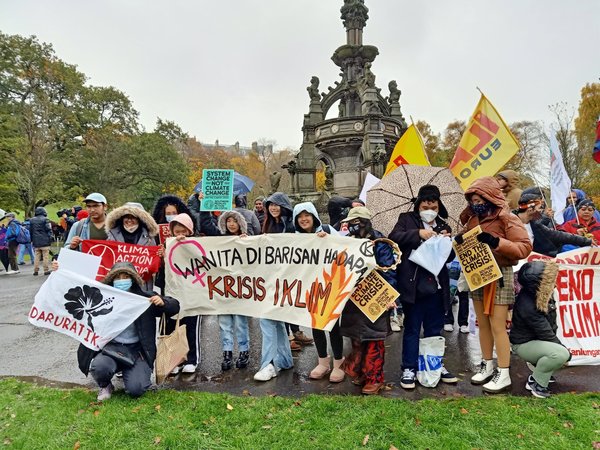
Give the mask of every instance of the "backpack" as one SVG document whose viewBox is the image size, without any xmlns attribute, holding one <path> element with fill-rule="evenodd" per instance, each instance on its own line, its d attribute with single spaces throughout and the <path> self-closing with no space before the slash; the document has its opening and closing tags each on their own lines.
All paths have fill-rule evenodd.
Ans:
<svg viewBox="0 0 600 450">
<path fill-rule="evenodd" d="M 31 238 L 29 230 L 24 226 L 20 224 L 17 224 L 18 228 L 19 227 L 16 238 L 16 242 L 19 244 L 28 244 L 31 242 Z"/>
</svg>

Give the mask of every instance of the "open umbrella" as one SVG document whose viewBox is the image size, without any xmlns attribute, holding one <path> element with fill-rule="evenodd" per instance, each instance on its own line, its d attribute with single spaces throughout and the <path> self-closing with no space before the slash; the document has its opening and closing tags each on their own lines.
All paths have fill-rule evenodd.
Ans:
<svg viewBox="0 0 600 450">
<path fill-rule="evenodd" d="M 255 183 L 247 177 L 242 175 L 235 171 L 234 173 L 233 195 L 245 194 L 251 191 Z M 202 178 L 194 188 L 194 192 L 200 192 L 202 189 Z"/>
<path fill-rule="evenodd" d="M 437 167 L 409 165 L 401 165 L 385 177 L 368 191 L 366 204 L 373 216 L 372 221 L 374 228 L 388 236 L 397 221 L 399 214 L 405 212 L 411 211 L 415 208 L 412 200 L 416 197 L 420 187 L 427 184 L 436 185 L 440 190 L 442 202 L 448 211 L 449 217 L 447 221 L 455 233 L 460 228 L 459 215 L 467 205 L 463 190 L 449 169 Z"/>
</svg>

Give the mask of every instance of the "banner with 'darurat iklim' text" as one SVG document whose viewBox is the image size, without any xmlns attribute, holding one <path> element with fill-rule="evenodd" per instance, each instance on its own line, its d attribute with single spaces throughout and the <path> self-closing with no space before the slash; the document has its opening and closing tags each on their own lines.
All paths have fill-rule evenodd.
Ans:
<svg viewBox="0 0 600 450">
<path fill-rule="evenodd" d="M 376 266 L 372 243 L 368 240 L 334 236 L 319 237 L 314 234 L 269 234 L 242 238 L 236 236 L 191 238 L 183 241 L 168 238 L 165 259 L 166 293 L 180 301 L 183 316 L 197 315 L 236 314 L 278 320 L 314 328 L 330 330 L 339 316 L 355 285 L 367 275 Z"/>
</svg>

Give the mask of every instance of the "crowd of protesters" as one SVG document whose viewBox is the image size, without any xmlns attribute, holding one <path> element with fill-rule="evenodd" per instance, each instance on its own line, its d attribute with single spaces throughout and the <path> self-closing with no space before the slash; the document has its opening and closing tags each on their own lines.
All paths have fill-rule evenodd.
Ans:
<svg viewBox="0 0 600 450">
<path fill-rule="evenodd" d="M 269 319 L 260 319 L 262 343 L 249 342 L 248 317 L 237 315 L 218 316 L 222 356 L 221 370 L 244 369 L 249 365 L 250 345 L 261 346 L 260 370 L 253 376 L 254 380 L 266 382 L 294 365 L 293 353 L 315 342 L 315 367 L 309 372 L 309 378 L 339 383 L 349 376 L 365 395 L 376 394 L 384 387 L 385 338 L 393 332 L 403 330 L 401 387 L 408 390 L 416 388 L 420 337 L 440 336 L 454 330 L 453 303 L 458 302 L 458 324 L 460 333 L 468 333 L 469 305 L 471 301 L 477 318 L 482 361 L 470 381 L 489 393 L 503 392 L 511 386 L 510 367 L 511 350 L 535 367 L 525 386 L 535 397 L 548 397 L 552 374 L 571 357 L 556 336 L 556 315 L 551 293 L 556 277 L 556 266 L 543 262 L 527 263 L 519 272 L 518 279 L 523 287 L 515 300 L 514 265 L 534 251 L 551 257 L 566 249 L 596 245 L 600 237 L 600 224 L 595 204 L 580 191 L 574 190 L 564 211 L 564 224 L 556 227 L 541 188 L 518 189 L 518 173 L 505 170 L 496 176 L 479 178 L 464 192 L 468 205 L 460 216 L 461 230 L 452 230 L 446 221 L 448 214 L 437 186 L 421 185 L 412 210 L 401 214 L 388 238 L 397 244 L 404 255 L 397 269 L 380 273 L 400 294 L 379 319 L 372 323 L 351 301 L 347 303 L 340 318 L 330 332 L 313 329 L 309 337 L 296 325 Z M 150 215 L 139 203 L 129 202 L 108 212 L 108 200 L 100 193 L 89 194 L 83 202 L 85 206 L 59 212 L 66 249 L 81 250 L 81 242 L 86 239 L 109 240 L 141 245 L 158 245 L 158 224 L 168 223 L 172 236 L 180 240 L 192 236 L 236 236 L 240 238 L 263 233 L 312 233 L 324 239 L 332 235 L 374 240 L 385 236 L 373 227 L 371 213 L 362 200 L 333 197 L 328 208 L 330 225 L 322 222 L 314 204 L 307 202 L 294 205 L 283 191 L 256 198 L 252 210 L 248 209 L 246 195 L 239 195 L 232 199 L 232 210 L 218 214 L 200 211 L 202 192 L 191 195 L 187 202 L 174 195 L 166 195 L 158 199 Z M 115 265 L 103 282 L 149 297 L 153 309 L 139 318 L 114 341 L 145 357 L 133 369 L 121 367 L 103 355 L 80 348 L 78 365 L 85 374 L 91 374 L 100 387 L 99 400 L 109 399 L 113 390 L 112 377 L 121 371 L 127 392 L 135 396 L 141 395 L 150 385 L 150 374 L 156 351 L 151 323 L 164 312 L 174 316 L 179 310 L 178 301 L 165 296 L 164 264 L 152 280 L 144 282 L 130 265 Z M 405 257 L 433 236 L 446 236 L 462 243 L 462 234 L 478 225 L 482 228 L 476 239 L 489 246 L 503 275 L 501 279 L 472 292 L 460 288 L 460 268 L 453 250 L 439 274 L 434 275 Z M 18 247 L 24 245 L 21 231 L 27 228 L 34 251 L 34 275 L 38 275 L 39 265 L 49 275 L 49 251 L 54 234 L 45 209 L 40 206 L 27 224 L 19 222 L 14 213 L 0 213 L 0 259 L 8 274 L 18 273 Z M 202 316 L 184 316 L 189 347 L 188 358 L 172 372 L 195 373 L 201 360 L 200 351 Z M 378 241 L 374 252 L 378 266 L 389 266 L 395 260 L 389 245 Z M 442 365 L 440 382 L 457 383 L 459 379 Z M 513 313 L 510 337 L 506 325 L 512 308 Z M 175 320 L 167 319 L 167 333 L 174 329 Z M 350 347 L 345 353 L 343 336 L 349 338 Z M 233 355 L 235 340 L 239 354 Z M 165 256 L 161 245 L 158 256 Z"/>
</svg>

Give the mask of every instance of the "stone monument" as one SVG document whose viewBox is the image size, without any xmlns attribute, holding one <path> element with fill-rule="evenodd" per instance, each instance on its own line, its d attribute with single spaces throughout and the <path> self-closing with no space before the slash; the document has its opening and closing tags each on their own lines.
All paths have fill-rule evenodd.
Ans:
<svg viewBox="0 0 600 450">
<path fill-rule="evenodd" d="M 339 195 L 353 197 L 359 195 L 367 171 L 381 178 L 394 146 L 407 127 L 399 103 L 401 93 L 395 80 L 388 82 L 389 96 L 384 98 L 376 84 L 376 77 L 372 69 L 372 64 L 379 52 L 375 46 L 363 45 L 363 30 L 368 19 L 368 9 L 362 0 L 345 0 L 341 10 L 341 18 L 346 31 L 346 44 L 336 49 L 331 59 L 341 69 L 339 81 L 325 92 L 319 93 L 319 77 L 313 76 L 307 89 L 310 100 L 308 114 L 304 115 L 303 128 L 303 143 L 294 160 L 283 166 L 292 176 L 292 196 L 320 203 L 324 202 L 323 195 Z M 326 180 L 325 193 L 316 192 L 316 167 L 320 161 L 326 168 Z M 339 101 L 337 117 L 325 120 L 328 110 Z"/>
</svg>

